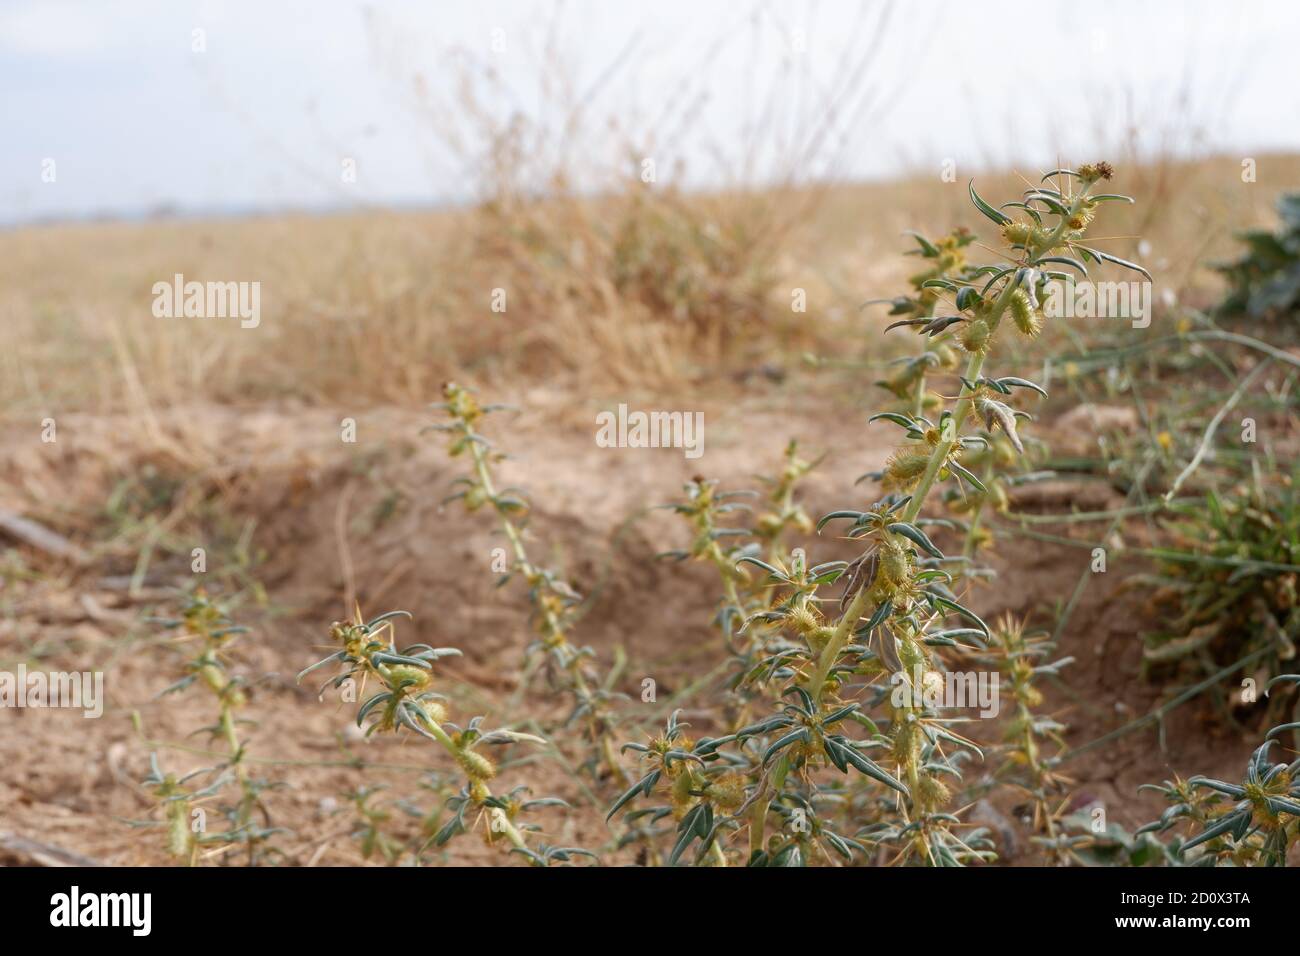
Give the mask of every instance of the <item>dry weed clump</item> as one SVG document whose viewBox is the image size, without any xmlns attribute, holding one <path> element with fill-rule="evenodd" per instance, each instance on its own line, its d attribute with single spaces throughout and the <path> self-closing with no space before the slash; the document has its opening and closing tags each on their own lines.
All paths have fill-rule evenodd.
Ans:
<svg viewBox="0 0 1300 956">
<path fill-rule="evenodd" d="M 471 220 L 477 272 L 491 285 L 493 275 L 514 277 L 503 289 L 506 313 L 548 317 L 519 331 L 530 344 L 529 362 L 564 371 L 598 368 L 622 381 L 675 381 L 694 372 L 692 367 L 725 365 L 756 338 L 798 330 L 788 299 L 779 302 L 777 254 L 785 225 L 765 217 L 759 198 L 742 195 L 687 198 L 670 188 L 654 187 L 633 178 L 616 192 L 592 198 L 569 195 L 540 199 L 499 200 L 485 204 Z"/>
</svg>

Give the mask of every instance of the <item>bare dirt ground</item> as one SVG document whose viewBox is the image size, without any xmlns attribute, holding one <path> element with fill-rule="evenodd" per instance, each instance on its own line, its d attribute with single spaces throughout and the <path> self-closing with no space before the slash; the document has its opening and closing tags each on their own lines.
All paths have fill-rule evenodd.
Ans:
<svg viewBox="0 0 1300 956">
<path fill-rule="evenodd" d="M 61 418 L 57 444 L 2 438 L 15 452 L 1 467 L 2 507 L 43 518 L 92 552 L 84 567 L 20 551 L 37 575 L 14 579 L 3 599 L 0 639 L 7 656 L 39 661 L 47 669 L 104 668 L 108 701 L 102 720 L 59 711 L 10 711 L 0 738 L 0 827 L 113 864 L 167 864 L 159 833 L 127 825 L 152 818 L 154 801 L 141 787 L 152 742 L 169 770 L 211 765 L 201 728 L 213 718 L 200 692 L 154 700 L 177 677 L 180 658 L 145 616 L 167 612 L 168 587 L 192 583 L 190 568 L 178 562 L 149 565 L 130 592 L 138 555 L 105 545 L 103 490 L 124 474 L 186 474 L 179 500 L 220 497 L 231 517 L 255 520 L 250 575 L 272 596 L 266 607 L 244 607 L 236 616 L 256 632 L 241 645 L 241 660 L 256 689 L 246 715 L 258 722 L 248 744 L 262 774 L 285 784 L 267 797 L 276 824 L 293 830 L 282 842 L 292 862 L 316 865 L 361 863 L 347 792 L 363 784 L 388 786 L 384 799 L 409 798 L 431 811 L 441 798 L 418 785 L 427 770 L 452 771 L 444 757 L 415 741 L 359 740 L 346 709 L 316 699 L 316 682 L 298 686 L 293 675 L 321 655 L 329 621 L 344 618 L 354 598 L 369 615 L 400 606 L 416 618 L 400 627 L 399 640 L 460 647 L 466 654 L 439 671 L 453 698 L 453 720 L 485 712 L 490 724 L 508 724 L 526 713 L 546 723 L 564 718 L 564 705 L 541 687 L 516 686 L 528 633 L 526 596 L 514 586 L 498 592 L 489 556 L 500 543 L 487 516 L 439 505 L 456 473 L 437 436 L 419 434 L 432 417 L 419 410 L 381 406 L 358 417 L 356 444 L 340 442 L 340 411 L 289 406 L 252 411 L 198 405 L 161 414 L 153 420 L 85 414 Z M 655 555 L 684 541 L 678 518 L 647 508 L 673 499 L 685 479 L 701 471 L 732 487 L 755 487 L 751 475 L 771 471 L 788 436 L 799 435 L 810 452 L 837 449 L 808 479 L 801 495 L 811 515 L 874 501 L 875 488 L 853 481 L 885 460 L 892 436 L 858 408 L 826 409 L 835 400 L 773 385 L 735 404 L 695 402 L 709 422 L 705 457 L 691 462 L 678 450 L 610 450 L 594 445 L 591 410 L 542 387 L 509 397 L 529 411 L 490 419 L 489 431 L 518 456 L 502 466 L 504 482 L 525 486 L 535 507 L 529 529 L 538 555 L 559 564 L 589 601 L 576 635 L 608 663 L 618 647 L 628 656 L 618 687 L 630 695 L 629 718 L 648 732 L 663 722 L 664 704 L 639 704 L 640 679 L 654 677 L 661 702 L 724 661 L 720 640 L 708 624 L 718 585 L 709 567 L 656 562 Z M 1155 707 L 1161 690 L 1139 679 L 1143 597 L 1120 588 L 1121 574 L 1092 575 L 1060 643 L 1060 654 L 1076 657 L 1065 685 L 1049 686 L 1047 707 L 1069 725 L 1068 742 L 1076 747 Z M 1111 821 L 1130 828 L 1155 818 L 1162 801 L 1136 788 L 1180 771 L 1232 776 L 1251 747 L 1190 705 L 1167 722 L 1165 753 L 1148 728 L 1066 763 L 1080 805 L 1102 800 Z M 967 599 L 987 621 L 1007 610 L 1041 620 L 1087 571 L 1088 549 L 1033 542 L 1032 561 L 1014 553 L 1024 542 L 1000 541 L 993 565 L 1016 573 L 976 587 Z M 503 768 L 502 781 L 518 778 L 575 806 L 541 813 L 545 841 L 601 849 L 603 862 L 631 862 L 631 852 L 608 852 L 613 833 L 602 821 L 613 787 L 579 781 L 562 749 Z M 1051 485 L 1043 510 L 1114 507 L 1121 497 L 1102 482 Z M 500 860 L 475 837 L 451 842 L 450 861 Z M 852 546 L 827 534 L 805 544 L 818 561 L 850 556 Z M 682 700 L 692 723 L 708 726 L 708 694 Z M 1012 861 L 1033 862 L 1022 831 L 1003 849 Z M 391 826 L 409 833 L 418 822 L 397 811 Z"/>
</svg>

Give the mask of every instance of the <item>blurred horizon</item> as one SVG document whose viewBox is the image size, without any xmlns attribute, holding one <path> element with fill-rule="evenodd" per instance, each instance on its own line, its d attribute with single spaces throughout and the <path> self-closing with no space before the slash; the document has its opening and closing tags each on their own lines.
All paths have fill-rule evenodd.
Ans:
<svg viewBox="0 0 1300 956">
<path fill-rule="evenodd" d="M 690 190 L 870 181 L 955 167 L 955 176 L 1024 163 L 1036 168 L 1123 149 L 1131 160 L 1300 151 L 1300 128 L 1277 118 L 1300 115 L 1300 100 L 1285 44 L 1300 31 L 1300 7 L 1275 3 L 1093 3 L 1083 24 L 1078 5 L 999 0 L 979 5 L 821 2 L 706 6 L 671 0 L 651 8 L 586 2 L 405 5 L 381 2 L 117 2 L 10 0 L 0 12 L 0 82 L 7 91 L 7 148 L 0 152 L 0 222 L 7 226 L 63 220 L 247 215 L 455 206 L 498 193 L 503 176 L 518 190 L 539 195 L 558 188 L 592 194 L 642 173 L 649 159 L 657 182 Z M 1053 87 L 1050 70 L 1058 62 L 1090 76 L 1087 87 Z"/>
</svg>

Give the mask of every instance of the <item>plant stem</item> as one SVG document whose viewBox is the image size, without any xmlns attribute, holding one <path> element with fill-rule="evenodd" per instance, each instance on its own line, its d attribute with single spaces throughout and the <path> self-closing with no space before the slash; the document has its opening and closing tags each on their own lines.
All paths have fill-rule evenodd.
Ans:
<svg viewBox="0 0 1300 956">
<path fill-rule="evenodd" d="M 424 707 L 417 702 L 411 701 L 419 707 L 428 731 L 424 734 L 436 740 L 460 763 L 463 751 L 438 723 L 430 717 Z M 500 812 L 489 821 L 489 825 L 495 829 L 500 826 L 499 832 L 504 833 L 511 844 L 520 849 L 528 849 L 527 843 L 522 835 L 504 813 Z"/>
<path fill-rule="evenodd" d="M 566 669 L 571 675 L 576 695 L 589 706 L 589 729 L 611 776 L 616 782 L 627 782 L 626 774 L 614 751 L 603 717 L 582 671 L 582 659 L 570 649 L 558 616 L 547 601 L 534 598 L 533 603 L 543 622 L 543 640 L 547 647 L 565 647 L 570 656 Z M 519 529 L 502 509 L 493 504 L 503 529 L 510 542 L 518 565 L 528 582 L 532 593 L 536 594 L 545 583 L 543 576 L 529 561 Z M 476 476 L 485 495 L 494 502 L 497 496 L 484 446 L 481 442 L 470 440 L 470 445 Z M 463 432 L 468 437 L 476 434 L 468 422 L 461 422 Z"/>
<path fill-rule="evenodd" d="M 951 421 L 931 453 L 927 466 L 902 516 L 902 522 L 911 523 L 916 520 L 930 491 L 949 455 L 959 442 L 961 429 L 973 408 L 975 395 L 963 386 L 961 395 L 954 409 Z M 819 703 L 827 677 L 837 657 L 848 640 L 852 627 L 862 615 L 867 598 L 865 588 L 860 590 L 837 624 L 833 635 L 820 656 L 811 686 L 811 692 L 815 703 Z M 1007 281 L 994 302 L 987 320 L 990 330 L 990 341 L 1018 286 L 1014 281 Z M 987 352 L 987 348 L 971 354 L 964 378 L 973 383 L 979 379 Z M 1067 222 L 1063 220 L 1037 251 L 1039 255 L 1054 247 L 1064 233 Z M 1089 193 L 1085 187 L 1071 205 L 1071 215 L 1076 214 Z"/>
</svg>

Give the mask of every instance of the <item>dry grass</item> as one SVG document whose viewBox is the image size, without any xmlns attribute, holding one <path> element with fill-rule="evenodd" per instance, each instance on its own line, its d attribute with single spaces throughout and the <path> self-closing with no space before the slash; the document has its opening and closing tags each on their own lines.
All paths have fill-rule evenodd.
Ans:
<svg viewBox="0 0 1300 956">
<path fill-rule="evenodd" d="M 893 254 L 905 247 L 904 228 L 938 233 L 970 220 L 963 179 L 947 185 L 927 176 L 897 183 L 688 197 L 637 183 L 603 199 L 503 200 L 474 210 L 276 217 L 252 220 L 44 226 L 0 234 L 0 402 L 9 414 L 29 417 L 89 409 L 136 412 L 207 401 L 240 404 L 291 399 L 313 405 L 422 404 L 450 377 L 512 386 L 534 382 L 668 391 L 722 381 L 761 362 L 790 366 L 806 350 L 842 356 L 865 338 L 857 304 L 894 288 L 910 263 Z M 1216 280 L 1202 263 L 1230 254 L 1232 230 L 1270 220 L 1273 198 L 1286 183 L 1300 180 L 1300 156 L 1261 158 L 1261 182 L 1243 185 L 1234 157 L 1121 171 L 1116 186 L 1134 193 L 1158 186 L 1167 199 L 1122 212 L 1106 249 L 1136 256 L 1135 234 L 1146 236 L 1160 288 L 1203 299 Z M 237 320 L 154 318 L 150 286 L 179 272 L 188 279 L 261 281 L 263 318 L 257 329 L 240 329 Z M 1015 176 L 980 176 L 987 195 L 1016 188 Z M 808 313 L 791 311 L 795 288 L 807 291 Z M 495 288 L 507 290 L 507 312 L 491 311 Z"/>
</svg>

